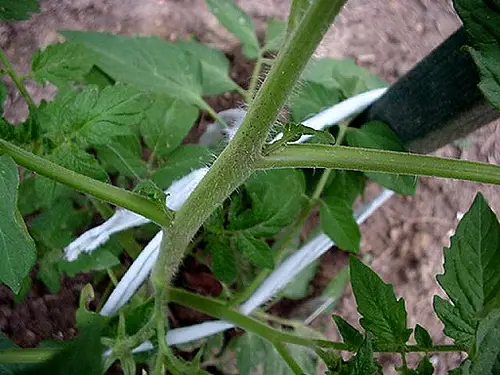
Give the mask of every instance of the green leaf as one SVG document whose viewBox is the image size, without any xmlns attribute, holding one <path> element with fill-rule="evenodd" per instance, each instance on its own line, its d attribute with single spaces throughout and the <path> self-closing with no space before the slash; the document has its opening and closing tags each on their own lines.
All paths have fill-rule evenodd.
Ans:
<svg viewBox="0 0 500 375">
<path fill-rule="evenodd" d="M 341 92 L 335 88 L 329 88 L 317 83 L 306 81 L 301 87 L 300 91 L 291 97 L 290 109 L 293 121 L 300 123 L 326 109 L 339 102 L 341 97 Z"/>
<path fill-rule="evenodd" d="M 231 0 L 205 0 L 209 9 L 226 29 L 240 40 L 243 45 L 243 54 L 250 59 L 255 59 L 260 55 L 259 44 L 255 31 L 255 27 L 251 18 Z"/>
<path fill-rule="evenodd" d="M 363 327 L 374 334 L 377 342 L 385 343 L 389 343 L 393 345 L 404 345 L 411 334 L 412 330 L 407 328 L 407 314 L 405 308 L 405 304 L 402 298 L 397 300 L 391 285 L 384 283 L 374 271 L 354 257 L 350 257 L 350 267 L 351 281 L 354 295 L 356 300 L 358 312 L 362 315 L 360 322 Z"/>
<path fill-rule="evenodd" d="M 255 237 L 266 236 L 272 236 L 279 232 L 282 228 L 293 222 L 301 207 L 301 199 L 305 189 L 305 184 L 302 172 L 296 170 L 282 169 L 254 173 L 247 181 L 244 186 L 245 190 L 239 202 L 234 198 L 233 211 L 229 218 L 228 230 L 240 231 L 243 230 L 247 233 Z"/>
<path fill-rule="evenodd" d="M 0 364 L 0 375 L 13 375 L 32 365 L 28 364 Z M 0 350 L 20 349 L 15 343 L 1 333 L 0 334 Z"/>
<path fill-rule="evenodd" d="M 179 46 L 186 52 L 190 53 L 198 58 L 201 64 L 203 81 L 202 84 L 202 96 L 213 96 L 237 89 L 238 85 L 229 77 L 230 65 L 229 61 L 221 51 L 195 41 L 180 40 L 176 42 L 175 45 Z"/>
<path fill-rule="evenodd" d="M 0 0 L 0 20 L 27 20 L 31 17 L 32 13 L 36 13 L 40 12 L 39 0 Z"/>
<path fill-rule="evenodd" d="M 364 125 L 359 129 L 349 128 L 346 134 L 346 139 L 349 145 L 357 147 L 394 151 L 405 152 L 406 150 L 404 146 L 393 131 L 388 126 L 381 122 L 377 121 L 373 121 Z M 415 176 L 389 174 L 385 173 L 365 173 L 367 177 L 373 180 L 379 184 L 400 194 L 405 195 L 415 195 L 417 180 Z"/>
<path fill-rule="evenodd" d="M 96 148 L 98 156 L 108 172 L 113 173 L 117 171 L 121 176 L 140 178 L 146 175 L 146 164 L 144 160 L 142 160 L 142 149 L 138 137 L 134 135 L 117 137 L 116 137 L 111 140 L 105 145 L 97 146 Z"/>
<path fill-rule="evenodd" d="M 212 158 L 210 151 L 205 146 L 195 145 L 187 145 L 176 148 L 177 149 L 166 157 L 166 163 L 156 169 L 151 179 L 159 186 L 164 189 L 167 188 L 175 181 L 186 175 L 193 170 L 199 168 L 206 166 Z"/>
<path fill-rule="evenodd" d="M 353 350 L 358 348 L 363 344 L 364 338 L 362 334 L 355 328 L 341 317 L 337 315 L 333 315 L 333 319 L 343 339 L 344 343 L 350 346 Z"/>
<path fill-rule="evenodd" d="M 35 262 L 36 258 L 36 249 L 33 241 L 29 235 L 26 227 L 17 207 L 17 200 L 19 180 L 17 167 L 14 161 L 7 155 L 0 155 L 0 221 L 0 279 L 3 283 L 7 284 L 14 293 L 19 293 L 24 279 L 31 269 Z"/>
<path fill-rule="evenodd" d="M 208 243 L 206 248 L 211 255 L 212 263 L 212 270 L 216 278 L 227 284 L 231 284 L 235 279 L 237 275 L 237 270 L 235 256 L 228 238 L 224 236 L 210 236 Z"/>
<path fill-rule="evenodd" d="M 158 37 L 127 37 L 105 33 L 93 32 L 65 31 L 61 33 L 69 40 L 81 43 L 97 54 L 96 65 L 116 81 L 128 84 L 142 90 L 146 90 L 168 95 L 185 101 L 203 108 L 206 106 L 201 97 L 203 93 L 201 64 L 196 56 L 186 52 L 180 47 Z"/>
<path fill-rule="evenodd" d="M 414 333 L 415 339 L 418 345 L 424 348 L 432 348 L 433 346 L 432 338 L 431 337 L 427 330 L 418 324 L 415 327 L 415 329 Z"/>
<path fill-rule="evenodd" d="M 35 217 L 30 226 L 30 229 L 37 241 L 37 243 L 41 243 L 49 249 L 61 249 L 68 245 L 74 237 L 78 229 L 84 229 L 89 223 L 92 216 L 91 212 L 84 210 L 76 210 L 73 206 L 73 202 L 68 199 L 57 201 L 51 208 Z"/>
<path fill-rule="evenodd" d="M 39 50 L 32 56 L 31 71 L 32 77 L 39 83 L 44 84 L 49 81 L 59 88 L 66 88 L 70 82 L 83 80 L 85 75 L 91 70 L 95 58 L 92 52 L 79 44 L 69 42 L 65 42 L 47 46 L 43 51 Z"/>
<path fill-rule="evenodd" d="M 326 201 L 330 201 L 334 199 L 339 199 L 344 201 L 351 205 L 352 205 L 357 197 L 363 192 L 365 184 L 365 178 L 363 173 L 352 171 L 342 170 L 334 171 L 333 179 L 330 181 L 323 194 Z"/>
<path fill-rule="evenodd" d="M 344 99 L 369 90 L 388 86 L 387 83 L 367 70 L 355 64 L 353 60 L 349 59 L 341 60 L 337 60 L 329 58 L 324 58 L 317 60 L 312 60 L 306 68 L 302 76 L 302 80 L 313 82 L 324 86 L 328 88 L 338 89 L 342 92 Z"/>
<path fill-rule="evenodd" d="M 84 79 L 87 85 L 94 85 L 98 87 L 102 90 L 106 87 L 115 85 L 115 80 L 114 80 L 97 66 L 93 65 L 89 72 L 85 74 Z"/>
<path fill-rule="evenodd" d="M 253 263 L 259 267 L 263 268 L 272 269 L 274 268 L 274 263 L 273 252 L 267 243 L 261 240 L 257 239 L 253 237 L 249 234 L 244 232 L 240 232 L 236 237 L 237 248 Z"/>
<path fill-rule="evenodd" d="M 427 356 L 424 356 L 420 361 L 416 371 L 417 375 L 430 375 L 434 374 L 434 368 L 431 362 Z M 418 324 L 417 327 L 419 327 Z"/>
<path fill-rule="evenodd" d="M 146 144 L 150 148 L 153 155 L 158 156 L 164 156 L 171 152 L 179 146 L 193 125 L 198 116 L 198 109 L 178 99 L 174 99 L 164 95 L 156 95 L 155 100 L 146 113 L 145 120 L 141 123 L 140 130 Z"/>
<path fill-rule="evenodd" d="M 263 49 L 268 52 L 278 52 L 283 44 L 285 40 L 286 36 L 286 30 L 287 26 L 286 22 L 273 18 L 269 18 L 267 25 L 267 29 L 265 37 L 265 43 Z"/>
<path fill-rule="evenodd" d="M 62 260 L 62 255 L 61 248 L 60 248 L 49 251 L 37 262 L 39 267 L 38 274 L 39 277 L 45 284 L 54 295 L 59 292 L 61 285 L 61 275 L 58 268 L 58 262 Z"/>
<path fill-rule="evenodd" d="M 293 373 L 272 344 L 257 335 L 247 331 L 245 334 L 231 341 L 231 349 L 236 352 L 236 366 L 240 375 L 249 375 L 254 374 L 257 369 L 261 367 L 263 374 L 282 375 L 293 375 Z M 306 374 L 316 374 L 316 361 L 313 353 L 309 349 L 300 347 L 293 345 L 286 345 L 293 357 Z"/>
<path fill-rule="evenodd" d="M 323 230 L 336 244 L 341 249 L 349 251 L 359 251 L 361 236 L 359 227 L 353 215 L 352 207 L 345 201 L 333 196 L 327 196 L 321 201 L 320 216 L 321 226 Z"/>
<path fill-rule="evenodd" d="M 143 119 L 143 113 L 150 104 L 149 97 L 133 88 L 120 84 L 99 90 L 96 86 L 87 87 L 81 93 L 70 91 L 56 97 L 55 101 L 42 106 L 40 113 L 42 128 L 46 133 L 46 137 L 50 138 L 55 144 L 74 142 L 84 147 L 100 145 L 106 145 L 111 137 L 133 134 L 132 127 L 138 124 Z"/>
<path fill-rule="evenodd" d="M 500 31 L 498 27 L 500 23 L 500 5 L 497 0 L 454 0 L 454 7 L 462 20 L 465 28 L 469 35 L 475 49 L 471 48 L 468 49 L 479 69 L 481 80 L 479 86 L 485 96 L 488 100 L 495 108 L 500 109 L 500 66 L 498 63 L 500 56 Z"/>
<path fill-rule="evenodd" d="M 118 258 L 113 252 L 114 252 L 110 247 L 114 245 L 108 244 L 97 249 L 90 253 L 82 253 L 75 261 L 69 262 L 65 260 L 61 260 L 58 264 L 58 268 L 61 273 L 65 273 L 72 277 L 76 276 L 79 273 L 104 270 L 114 266 L 120 264 L 120 260 Z"/>
<path fill-rule="evenodd" d="M 21 375 L 65 375 L 69 373 L 76 375 L 102 374 L 102 361 L 103 347 L 100 341 L 101 326 L 97 324 L 92 324 L 85 327 L 80 332 L 76 339 L 70 342 L 58 353 L 47 361 L 35 366 L 31 366 L 26 370 L 15 373 Z"/>
<path fill-rule="evenodd" d="M 102 181 L 108 181 L 108 175 L 104 169 L 94 157 L 94 156 L 86 152 L 73 143 L 63 143 L 46 158 L 52 161 L 74 171 L 96 179 Z"/>
<path fill-rule="evenodd" d="M 479 323 L 476 334 L 475 341 L 475 353 L 472 358 L 469 373 L 471 375 L 495 375 L 500 373 L 500 309 L 494 310 L 483 319 Z"/>
<path fill-rule="evenodd" d="M 8 93 L 5 85 L 1 80 L 0 82 L 0 113 L 3 117 L 4 109 L 5 100 L 7 99 L 7 97 Z M 1 136 L 3 134 L 1 133 L 0 133 Z"/>
<path fill-rule="evenodd" d="M 331 374 L 348 375 L 370 375 L 376 373 L 381 373 L 380 367 L 374 359 L 373 355 L 372 340 L 367 336 L 363 341 L 357 352 L 355 356 L 348 361 L 340 363 L 340 368 L 333 368 L 329 369 Z"/>
<path fill-rule="evenodd" d="M 435 298 L 435 309 L 439 317 L 445 325 L 445 333 L 457 342 L 471 345 L 477 321 L 477 317 L 486 314 L 488 310 L 500 307 L 500 299 L 497 294 L 500 287 L 500 227 L 496 215 L 489 207 L 483 196 L 478 192 L 471 207 L 461 220 L 454 235 L 451 239 L 451 247 L 444 249 L 444 274 L 437 277 L 439 283 L 450 299 L 453 305 L 442 300 L 438 297 Z"/>
<path fill-rule="evenodd" d="M 300 299 L 305 297 L 309 294 L 310 290 L 310 283 L 314 278 L 318 269 L 319 261 L 315 261 L 299 273 L 285 288 L 282 293 L 284 298 L 293 299 Z"/>
</svg>

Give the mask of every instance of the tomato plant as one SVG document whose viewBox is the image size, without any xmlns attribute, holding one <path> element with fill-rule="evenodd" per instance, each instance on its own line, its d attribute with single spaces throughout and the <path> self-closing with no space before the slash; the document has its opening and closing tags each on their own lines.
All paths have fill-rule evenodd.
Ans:
<svg viewBox="0 0 500 375">
<path fill-rule="evenodd" d="M 382 371 L 374 352 L 400 353 L 403 365 L 396 370 L 403 374 L 433 374 L 429 352 L 465 352 L 468 356 L 452 374 L 497 374 L 500 370 L 500 275 L 500 228 L 497 217 L 479 193 L 461 221 L 445 254 L 444 274 L 436 278 L 450 300 L 435 297 L 434 308 L 453 344 L 436 344 L 423 326 L 408 327 L 404 298 L 397 298 L 393 289 L 355 255 L 361 249 L 359 224 L 393 194 L 414 195 L 418 176 L 445 177 L 500 184 L 500 167 L 496 165 L 408 153 L 395 132 L 385 123 L 371 120 L 360 127 L 350 127 L 350 120 L 387 91 L 386 83 L 349 60 L 311 59 L 313 53 L 345 2 L 340 0 L 294 0 L 287 23 L 270 19 L 264 41 L 258 39 L 252 19 L 230 0 L 207 0 L 207 5 L 220 23 L 240 40 L 244 56 L 256 64 L 247 89 L 240 86 L 229 77 L 229 63 L 223 53 L 193 40 L 166 41 L 157 37 L 128 37 L 99 32 L 61 31 L 66 40 L 35 53 L 29 75 L 20 77 L 1 50 L 2 75 L 8 76 L 29 105 L 29 117 L 19 125 L 0 118 L 0 259 L 0 280 L 21 298 L 29 288 L 31 268 L 38 263 L 38 276 L 53 293 L 60 289 L 60 276 L 92 271 L 96 279 L 110 281 L 99 306 L 88 308 L 95 295 L 91 283 L 83 289 L 76 315 L 79 337 L 67 344 L 22 350 L 1 336 L 0 370 L 10 373 L 101 373 L 118 360 L 124 373 L 134 375 L 137 363 L 148 363 L 152 374 L 204 374 L 211 365 L 221 366 L 229 352 L 235 352 L 238 371 L 248 375 L 261 365 L 265 373 L 314 373 L 320 360 L 328 366 L 328 374 L 374 374 Z M 304 297 L 317 268 L 317 258 L 333 246 L 351 253 L 349 264 L 331 283 L 324 296 L 339 295 L 350 279 L 364 333 L 339 316 L 333 318 L 344 340 L 332 343 L 306 327 L 308 320 L 332 310 L 330 298 L 302 323 L 272 316 L 259 308 L 275 297 L 296 299 Z M 491 106 L 500 110 L 500 28 L 500 5 L 494 0 L 454 0 L 472 44 L 463 48 L 472 56 L 480 75 L 479 87 Z M 214 275 L 222 289 L 216 299 L 172 286 L 184 257 L 194 258 Z M 173 329 L 168 328 L 167 305 L 172 301 L 222 320 Z M 37 1 L 15 2 L 4 0 L 0 4 L 0 19 L 25 19 L 38 10 Z M 58 92 L 53 101 L 35 104 L 23 83 L 28 79 L 57 86 Z M 245 100 L 245 107 L 215 112 L 205 98 L 233 91 Z M 213 118 L 198 144 L 182 143 L 202 112 Z M 369 179 L 385 188 L 376 199 L 353 210 Z M 320 232 L 304 241 L 299 234 L 311 213 L 319 212 Z M 199 340 L 193 356 L 188 361 L 171 348 Z M 423 354 L 417 368 L 409 369 L 405 355 L 414 352 Z M 246 333 L 230 339 L 220 333 L 237 326 Z M 124 252 L 133 262 L 127 270 L 120 258 Z M 0 82 L 0 106 L 5 102 L 6 88 Z M 105 220 L 101 225 L 88 229 L 97 216 Z M 342 351 L 354 353 L 348 361 L 338 354 Z M 258 81 L 269 68 L 261 86 Z M 412 334 L 417 344 L 408 343 Z"/>
</svg>

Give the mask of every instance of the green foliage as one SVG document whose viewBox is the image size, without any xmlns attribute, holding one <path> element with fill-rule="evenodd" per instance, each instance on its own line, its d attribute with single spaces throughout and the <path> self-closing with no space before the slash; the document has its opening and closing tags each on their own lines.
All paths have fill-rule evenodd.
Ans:
<svg viewBox="0 0 500 375">
<path fill-rule="evenodd" d="M 272 18 L 271 17 L 268 21 L 263 50 L 269 52 L 278 52 L 283 44 L 286 36 L 286 23 L 282 21 Z"/>
<path fill-rule="evenodd" d="M 243 53 L 247 58 L 254 59 L 258 57 L 260 53 L 260 49 L 254 25 L 252 19 L 231 0 L 205 0 L 210 11 L 216 16 L 218 20 L 227 30 L 238 38 L 243 43 Z"/>
<path fill-rule="evenodd" d="M 267 243 L 262 240 L 254 238 L 250 233 L 244 232 L 240 232 L 236 237 L 236 245 L 241 252 L 256 265 L 262 268 L 266 268 L 270 269 L 274 268 L 274 262 L 273 253 L 271 249 Z"/>
<path fill-rule="evenodd" d="M 340 360 L 334 363 L 330 363 L 328 370 L 327 375 L 371 375 L 380 371 L 380 366 L 375 361 L 373 357 L 373 352 L 372 341 L 369 336 L 363 339 L 357 351 L 356 355 L 347 361 Z"/>
<path fill-rule="evenodd" d="M 140 130 L 146 144 L 149 148 L 153 156 L 165 156 L 177 148 L 188 133 L 198 116 L 198 112 L 197 108 L 187 104 L 181 100 L 172 98 L 165 95 L 156 95 L 154 102 L 147 111 L 145 116 L 145 120 L 141 123 Z"/>
<path fill-rule="evenodd" d="M 219 90 L 221 85 L 232 85 L 230 77 L 221 73 L 225 68 L 220 55 L 208 59 L 194 55 L 191 51 L 199 48 L 186 44 L 173 44 L 157 37 L 127 37 L 104 33 L 71 31 L 66 31 L 62 34 L 69 40 L 83 44 L 97 55 L 95 63 L 99 68 L 113 79 L 130 85 L 142 90 L 147 90 L 177 98 L 187 103 L 206 109 L 206 105 L 202 98 L 203 95 L 210 95 Z M 203 82 L 203 70 L 213 82 L 214 86 L 207 87 L 209 81 Z M 205 60 L 203 65 L 200 59 Z"/>
<path fill-rule="evenodd" d="M 231 347 L 236 353 L 236 364 L 239 374 L 244 375 L 251 375 L 258 367 L 262 367 L 264 374 L 283 375 L 293 375 L 289 367 L 272 344 L 255 334 L 248 332 L 231 342 Z M 306 374 L 312 374 L 316 373 L 316 362 L 313 354 L 307 349 L 291 345 L 287 346 L 295 360 L 299 364 Z"/>
<path fill-rule="evenodd" d="M 471 347 L 474 340 L 478 317 L 485 316 L 489 311 L 500 307 L 498 292 L 500 285 L 500 274 L 499 270 L 500 258 L 500 227 L 496 215 L 489 207 L 482 195 L 478 194 L 469 210 L 464 216 L 458 226 L 455 234 L 451 239 L 451 247 L 444 250 L 445 261 L 444 266 L 445 274 L 438 276 L 438 282 L 449 297 L 453 304 L 435 296 L 434 307 L 439 317 L 445 325 L 445 333 L 457 342 Z M 468 259 L 466 263 L 462 260 Z"/>
<path fill-rule="evenodd" d="M 290 105 L 292 114 L 292 118 L 295 122 L 299 123 L 329 107 L 339 102 L 341 98 L 341 92 L 336 88 L 326 87 L 326 86 L 313 82 L 305 82 L 300 91 L 292 97 Z"/>
<path fill-rule="evenodd" d="M 31 366 L 24 370 L 15 373 L 18 375 L 50 375 L 57 375 L 68 374 L 69 369 L 71 369 L 71 373 L 77 375 L 96 375 L 101 373 L 102 369 L 102 355 L 103 347 L 100 341 L 100 336 L 102 329 L 99 324 L 90 324 L 82 328 L 77 338 L 67 344 L 61 351 L 45 362 L 35 366 Z"/>
<path fill-rule="evenodd" d="M 345 138 L 351 146 L 367 148 L 381 149 L 404 152 L 406 151 L 404 146 L 393 131 L 386 125 L 378 121 L 374 121 L 364 125 L 359 129 L 353 129 L 349 128 Z M 417 179 L 413 176 L 388 174 L 386 173 L 371 173 L 364 173 L 371 179 L 383 186 L 404 195 L 411 195 L 415 194 Z"/>
<path fill-rule="evenodd" d="M 40 6 L 38 0 L 25 0 L 21 1 L 17 0 L 0 0 L 0 20 L 26 20 L 30 18 L 32 14 L 40 12 Z"/>
<path fill-rule="evenodd" d="M 284 227 L 292 222 L 301 208 L 301 197 L 304 192 L 305 186 L 303 174 L 299 171 L 282 169 L 255 173 L 247 181 L 244 186 L 244 193 L 232 200 L 227 229 L 234 231 L 243 231 L 250 235 L 267 237 L 275 235 Z"/>
<path fill-rule="evenodd" d="M 231 246 L 229 238 L 224 236 L 210 236 L 207 246 L 207 251 L 211 254 L 212 264 L 212 270 L 217 278 L 223 282 L 229 284 L 235 280 L 237 275 L 236 261 L 234 252 Z"/>
<path fill-rule="evenodd" d="M 364 340 L 363 335 L 355 328 L 341 317 L 337 315 L 333 315 L 333 319 L 343 339 L 344 343 L 345 343 L 354 350 L 360 347 Z"/>
<path fill-rule="evenodd" d="M 471 364 L 467 374 L 474 375 L 492 375 L 500 373 L 500 309 L 495 309 L 482 319 L 480 321 L 476 332 L 474 353 L 471 359 Z"/>
<path fill-rule="evenodd" d="M 498 26 L 500 23 L 500 5 L 497 0 L 454 0 L 453 3 L 456 10 L 463 22 L 465 28 L 469 35 L 474 48 L 467 48 L 478 67 L 481 78 L 479 87 L 487 99 L 495 108 L 500 109 L 500 66 L 498 63 L 500 56 L 500 30 Z"/>
<path fill-rule="evenodd" d="M 39 50 L 32 56 L 31 71 L 31 76 L 38 82 L 42 84 L 48 81 L 61 89 L 67 88 L 69 83 L 76 81 L 83 81 L 86 74 L 91 70 L 95 57 L 92 52 L 81 45 L 69 42 L 65 42 L 47 46 L 43 51 Z"/>
<path fill-rule="evenodd" d="M 20 372 L 24 369 L 30 365 L 24 364 L 0 364 L 0 375 L 14 375 Z M 20 349 L 13 341 L 12 341 L 1 333 L 0 334 L 0 350 Z"/>
<path fill-rule="evenodd" d="M 232 91 L 238 88 L 237 84 L 229 78 L 230 65 L 228 60 L 222 52 L 213 48 L 211 48 L 203 44 L 193 41 L 182 40 L 175 43 L 175 45 L 180 47 L 182 50 L 195 56 L 200 60 L 203 80 L 202 81 L 202 91 L 204 96 L 211 96 L 221 94 L 228 91 Z"/>
<path fill-rule="evenodd" d="M 282 293 L 284 298 L 293 299 L 300 299 L 305 297 L 309 294 L 311 282 L 314 278 L 318 269 L 319 261 L 315 261 L 307 267 L 294 278 L 285 288 Z"/>
<path fill-rule="evenodd" d="M 354 61 L 349 59 L 341 60 L 336 60 L 329 58 L 323 58 L 318 60 L 312 60 L 304 72 L 302 78 L 303 80 L 315 83 L 323 86 L 329 89 L 334 89 L 339 90 L 345 99 L 368 90 L 379 88 L 387 86 L 387 83 L 365 69 L 357 65 Z"/>
<path fill-rule="evenodd" d="M 0 155 L 0 172 L 1 176 L 0 183 L 0 255 L 1 260 L 0 264 L 0 280 L 11 288 L 14 293 L 19 293 L 24 279 L 34 264 L 36 259 L 36 253 L 34 243 L 28 233 L 21 215 L 17 207 L 17 198 L 19 180 L 16 163 L 7 155 Z"/>
<path fill-rule="evenodd" d="M 412 330 L 407 328 L 407 314 L 405 308 L 405 304 L 402 298 L 397 300 L 391 285 L 384 283 L 374 271 L 354 257 L 350 257 L 350 267 L 351 281 L 354 295 L 356 300 L 358 312 L 362 315 L 360 322 L 363 327 L 374 335 L 378 343 L 386 343 L 403 346 L 407 342 Z"/>
<path fill-rule="evenodd" d="M 424 348 L 432 348 L 433 344 L 432 339 L 430 335 L 427 330 L 418 324 L 415 327 L 414 333 L 415 339 L 418 345 L 422 346 Z"/>
</svg>

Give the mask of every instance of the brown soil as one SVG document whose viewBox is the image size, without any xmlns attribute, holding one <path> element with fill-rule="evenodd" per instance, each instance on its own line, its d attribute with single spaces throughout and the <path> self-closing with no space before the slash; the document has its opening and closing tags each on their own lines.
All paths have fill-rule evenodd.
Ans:
<svg viewBox="0 0 500 375">
<path fill-rule="evenodd" d="M 405 298 L 411 326 L 417 322 L 428 329 L 436 342 L 443 343 L 442 326 L 432 311 L 432 295 L 443 293 L 435 282 L 435 275 L 442 272 L 442 250 L 457 223 L 457 215 L 466 211 L 478 189 L 482 191 L 496 211 L 500 212 L 500 191 L 498 187 L 448 180 L 423 178 L 416 194 L 413 198 L 394 197 L 362 226 L 363 237 L 362 252 L 373 256 L 372 266 L 384 280 L 394 284 L 398 295 Z M 230 52 L 238 42 L 217 24 L 215 18 L 209 14 L 202 0 L 121 0 L 42 0 L 42 14 L 34 16 L 30 21 L 0 25 L 0 43 L 22 72 L 28 70 L 30 56 L 37 47 L 47 45 L 58 38 L 55 30 L 69 28 L 103 30 L 128 34 L 154 34 L 173 39 L 193 33 L 200 39 Z M 353 57 L 361 64 L 389 81 L 393 82 L 455 30 L 460 25 L 447 0 L 351 0 L 317 52 L 317 56 Z M 73 310 L 79 290 L 85 283 L 81 279 L 65 282 L 65 288 L 58 297 L 46 295 L 44 290 L 30 292 L 30 296 L 15 308 L 5 289 L 0 289 L 0 327 L 22 345 L 33 345 L 44 332 L 46 338 L 57 338 L 61 331 L 63 339 L 71 336 Z M 494 123 L 476 132 L 463 141 L 436 151 L 440 155 L 498 163 L 500 159 L 500 124 Z M 238 1 L 256 20 L 257 25 L 261 30 L 268 16 L 282 18 L 287 14 L 289 1 L 279 0 Z M 319 289 L 338 268 L 339 256 L 329 252 L 323 260 L 320 274 L 315 281 Z M 358 317 L 352 295 L 349 289 L 336 312 L 355 325 Z M 7 106 L 7 115 L 11 118 L 22 118 L 24 105 L 15 90 L 11 90 Z M 443 374 L 457 363 L 458 356 L 440 355 L 434 359 L 438 374 Z M 30 85 L 29 90 L 37 100 L 53 95 L 53 90 Z M 384 357 L 384 373 L 393 374 L 393 357 Z M 53 298 L 59 298 L 47 310 L 46 321 L 35 313 L 52 303 Z M 326 333 L 330 339 L 338 338 L 335 328 L 329 323 Z M 7 314 L 15 314 L 21 319 L 16 327 L 11 318 L 5 319 Z M 227 97 L 227 104 L 233 106 L 235 101 Z M 33 331 L 36 339 L 26 339 Z M 68 322 L 58 326 L 59 321 Z"/>
</svg>

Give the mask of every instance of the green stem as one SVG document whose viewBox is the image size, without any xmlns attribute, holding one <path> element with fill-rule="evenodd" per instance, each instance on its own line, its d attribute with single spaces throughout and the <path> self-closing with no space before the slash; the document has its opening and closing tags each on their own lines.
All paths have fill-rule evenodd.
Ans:
<svg viewBox="0 0 500 375">
<path fill-rule="evenodd" d="M 5 364 L 21 364 L 37 363 L 42 362 L 50 358 L 59 352 L 60 349 L 52 348 L 31 348 L 27 349 L 16 349 L 0 350 L 0 363 Z"/>
<path fill-rule="evenodd" d="M 227 321 L 242 329 L 255 333 L 271 342 L 280 342 L 293 344 L 308 347 L 315 349 L 319 347 L 347 351 L 351 351 L 351 347 L 345 343 L 314 339 L 303 337 L 277 330 L 250 317 L 244 315 L 233 309 L 228 307 L 221 301 L 211 298 L 199 295 L 183 290 L 175 288 L 169 288 L 168 292 L 170 301 L 196 310 L 207 314 L 213 317 Z M 407 345 L 404 352 L 450 352 L 465 351 L 465 348 L 457 345 L 437 345 L 430 348 L 426 348 L 416 345 Z M 398 352 L 402 349 L 400 345 L 381 345 L 373 350 L 379 352 Z"/>
<path fill-rule="evenodd" d="M 226 148 L 212 166 L 209 171 L 178 212 L 172 227 L 169 231 L 169 240 L 162 243 L 160 256 L 152 276 L 155 285 L 168 284 L 183 258 L 186 247 L 203 223 L 213 211 L 220 204 L 255 170 L 256 162 L 260 157 L 261 151 L 269 131 L 311 56 L 343 4 L 343 0 L 317 0 L 311 6 L 293 35 L 288 39 L 266 79 L 252 103 L 243 122 L 231 143 Z"/>
<path fill-rule="evenodd" d="M 117 206 L 122 207 L 139 214 L 162 226 L 170 225 L 170 221 L 165 215 L 163 211 L 156 206 L 153 202 L 139 195 L 102 182 L 98 181 L 65 168 L 24 150 L 4 140 L 0 139 L 0 152 L 4 152 L 13 158 L 18 164 L 39 174 L 93 196 L 113 204 Z"/>
<path fill-rule="evenodd" d="M 254 98 L 257 90 L 257 87 L 261 69 L 263 63 L 261 54 L 260 53 L 258 58 L 257 58 L 255 66 L 250 80 L 249 87 L 247 93 L 246 100 L 247 98 L 247 104 L 250 105 Z"/>
<path fill-rule="evenodd" d="M 291 355 L 287 348 L 286 347 L 282 342 L 272 342 L 273 345 L 278 352 L 286 363 L 287 363 L 291 371 L 296 375 L 300 375 L 304 374 L 304 373 L 300 366 Z"/>
<path fill-rule="evenodd" d="M 288 18 L 287 31 L 287 35 L 290 35 L 295 30 L 301 19 L 304 15 L 306 11 L 310 4 L 310 0 L 292 0 L 291 5 L 290 14 Z"/>
<path fill-rule="evenodd" d="M 430 156 L 387 151 L 339 146 L 317 145 L 289 145 L 263 158 L 258 163 L 258 168 L 263 169 L 286 168 L 326 168 L 356 170 L 362 171 L 442 177 L 460 179 L 487 183 L 500 184 L 500 165 Z"/>
<path fill-rule="evenodd" d="M 31 109 L 36 107 L 33 100 L 30 95 L 27 91 L 21 79 L 17 74 L 13 66 L 8 59 L 4 51 L 0 48 L 0 62 L 4 65 L 4 69 L 10 77 L 14 83 L 16 87 L 23 97 L 31 110 Z"/>
</svg>

